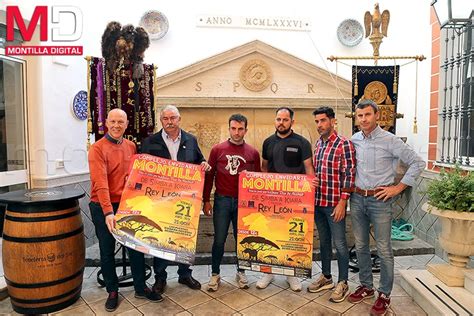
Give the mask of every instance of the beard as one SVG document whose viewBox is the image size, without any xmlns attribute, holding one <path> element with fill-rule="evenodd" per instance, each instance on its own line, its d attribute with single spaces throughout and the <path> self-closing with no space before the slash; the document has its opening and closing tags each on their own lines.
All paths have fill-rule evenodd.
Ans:
<svg viewBox="0 0 474 316">
<path fill-rule="evenodd" d="M 318 130 L 318 132 L 320 135 L 321 136 L 325 136 L 329 134 L 329 131 L 327 130 Z"/>
<path fill-rule="evenodd" d="M 286 129 L 283 129 L 279 128 L 284 126 L 279 126 L 276 130 L 278 134 L 282 135 L 286 135 L 291 131 L 291 127 L 290 127 Z"/>
</svg>

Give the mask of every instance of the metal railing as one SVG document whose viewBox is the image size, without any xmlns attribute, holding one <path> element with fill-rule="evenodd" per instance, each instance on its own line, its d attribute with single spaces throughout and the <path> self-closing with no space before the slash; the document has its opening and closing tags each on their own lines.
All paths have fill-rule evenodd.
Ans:
<svg viewBox="0 0 474 316">
<path fill-rule="evenodd" d="M 473 21 L 471 20 L 463 25 L 454 27 L 448 26 L 441 29 L 441 36 L 440 40 L 441 50 L 440 58 L 444 58 L 440 67 L 440 83 L 439 96 L 440 100 L 438 142 L 440 148 L 437 162 L 443 164 L 457 164 L 470 167 L 474 166 L 474 46 Z"/>
</svg>

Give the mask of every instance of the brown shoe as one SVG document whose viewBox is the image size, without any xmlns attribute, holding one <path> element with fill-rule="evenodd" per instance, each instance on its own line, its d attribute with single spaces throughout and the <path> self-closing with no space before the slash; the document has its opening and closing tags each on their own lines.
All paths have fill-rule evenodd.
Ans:
<svg viewBox="0 0 474 316">
<path fill-rule="evenodd" d="M 334 284 L 332 280 L 332 277 L 328 279 L 321 273 L 320 277 L 319 278 L 308 285 L 307 290 L 308 292 L 315 293 L 321 292 L 321 291 L 334 288 Z"/>
<path fill-rule="evenodd" d="M 162 295 L 166 287 L 167 282 L 166 281 L 166 280 L 157 279 L 155 282 L 155 283 L 152 288 L 153 291 L 158 293 Z"/>
<path fill-rule="evenodd" d="M 151 302 L 159 302 L 163 301 L 163 296 L 162 298 L 161 294 L 156 291 L 154 291 L 147 287 L 145 287 L 143 291 L 144 292 L 135 292 L 135 298 L 144 299 L 146 299 Z"/>
<path fill-rule="evenodd" d="M 339 303 L 345 300 L 345 299 L 349 294 L 349 289 L 348 285 L 346 281 L 340 281 L 331 295 L 329 299 L 329 301 L 335 303 Z"/>
<path fill-rule="evenodd" d="M 178 281 L 180 283 L 186 285 L 190 288 L 196 290 L 201 289 L 201 285 L 200 282 L 195 279 L 191 276 L 190 276 L 183 278 L 179 278 Z"/>
</svg>

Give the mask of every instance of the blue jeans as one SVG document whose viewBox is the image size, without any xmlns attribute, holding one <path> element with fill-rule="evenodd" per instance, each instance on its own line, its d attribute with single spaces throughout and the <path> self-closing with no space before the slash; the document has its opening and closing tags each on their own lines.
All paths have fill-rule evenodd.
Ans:
<svg viewBox="0 0 474 316">
<path fill-rule="evenodd" d="M 325 207 L 315 206 L 315 222 L 318 230 L 320 241 L 320 249 L 322 265 L 322 273 L 325 275 L 331 275 L 332 244 L 332 239 L 335 245 L 338 264 L 338 282 L 348 280 L 349 254 L 346 238 L 346 225 L 345 218 L 338 222 L 334 222 L 332 214 L 334 207 Z"/>
<path fill-rule="evenodd" d="M 155 274 L 155 281 L 161 280 L 164 281 L 167 279 L 167 274 L 166 269 L 172 262 L 162 258 L 154 257 L 153 260 L 153 267 Z M 177 272 L 180 280 L 181 279 L 186 278 L 191 276 L 192 272 L 189 265 L 181 263 L 178 263 L 178 270 Z"/>
<path fill-rule="evenodd" d="M 372 224 L 374 229 L 377 251 L 380 261 L 381 266 L 379 287 L 378 291 L 386 295 L 390 295 L 393 287 L 394 273 L 394 258 L 391 243 L 391 224 L 393 211 L 391 207 L 392 198 L 386 202 L 379 200 L 372 196 L 364 197 L 356 193 L 352 193 L 350 201 L 352 222 L 352 227 L 355 239 L 355 244 L 358 262 L 360 283 L 369 288 L 373 288 L 373 284 L 372 265 L 369 244 L 369 238 L 370 224 Z"/>
<path fill-rule="evenodd" d="M 102 209 L 99 203 L 90 202 L 89 205 L 92 220 L 94 224 L 96 233 L 99 243 L 101 270 L 104 280 L 107 292 L 118 291 L 118 279 L 115 266 L 115 249 L 116 241 L 110 232 L 107 227 Z M 145 263 L 143 254 L 127 247 L 129 259 L 133 278 L 133 283 L 135 291 L 139 293 L 143 293 L 145 288 Z M 113 212 L 116 213 L 119 205 L 118 203 L 113 203 Z"/>
<path fill-rule="evenodd" d="M 214 197 L 213 216 L 214 234 L 215 232 L 212 250 L 212 274 L 220 274 L 220 266 L 224 252 L 224 248 L 230 224 L 232 222 L 233 231 L 235 240 L 237 240 L 238 205 L 238 199 L 233 197 L 223 196 L 215 193 Z"/>
</svg>

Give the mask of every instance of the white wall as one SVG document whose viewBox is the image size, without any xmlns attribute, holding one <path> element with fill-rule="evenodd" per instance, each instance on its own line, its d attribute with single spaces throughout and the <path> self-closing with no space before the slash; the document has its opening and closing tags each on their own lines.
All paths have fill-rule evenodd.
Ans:
<svg viewBox="0 0 474 316">
<path fill-rule="evenodd" d="M 84 55 L 100 56 L 100 39 L 107 23 L 112 20 L 137 25 L 142 14 L 147 10 L 159 10 L 167 16 L 170 26 L 168 34 L 160 40 L 151 42 L 151 46 L 146 52 L 145 62 L 158 64 L 158 75 L 162 75 L 250 41 L 257 39 L 335 73 L 337 65 L 326 60 L 327 56 L 359 56 L 372 54 L 372 48 L 367 38 L 356 47 L 348 48 L 338 42 L 336 32 L 339 23 L 348 18 L 354 18 L 363 24 L 363 13 L 369 9 L 372 13 L 375 1 L 359 0 L 343 0 L 323 1 L 299 0 L 287 1 L 251 0 L 228 1 L 208 0 L 192 1 L 174 0 L 150 1 L 144 0 L 108 2 L 104 1 L 82 2 L 51 0 L 40 4 L 79 6 L 84 14 L 84 31 L 81 41 L 73 44 L 84 45 Z M 77 91 L 86 89 L 86 63 L 82 57 L 61 57 L 67 62 L 67 66 L 53 63 L 52 57 L 34 57 L 41 59 L 42 81 L 38 82 L 43 92 L 37 101 L 43 108 L 45 121 L 37 123 L 36 130 L 44 128 L 44 147 L 47 153 L 47 168 L 38 177 L 52 178 L 72 173 L 87 172 L 86 153 L 86 121 L 79 121 L 72 116 L 71 101 Z M 400 77 L 398 112 L 405 113 L 405 118 L 397 122 L 397 134 L 408 137 L 408 142 L 423 158 L 427 157 L 431 42 L 430 13 L 430 0 L 413 1 L 405 0 L 379 0 L 380 8 L 390 10 L 391 18 L 388 34 L 381 46 L 381 55 L 424 55 L 429 59 L 418 64 L 418 135 L 412 134 L 415 96 L 415 63 L 402 67 Z M 312 32 L 293 32 L 273 30 L 196 28 L 196 16 L 201 14 L 242 15 L 279 17 L 299 17 L 311 19 Z M 32 12 L 37 0 L 7 1 L 19 5 L 23 13 Z M 351 81 L 349 66 L 338 64 L 338 74 Z M 56 169 L 55 159 L 65 159 L 65 169 Z M 359 61 L 359 65 L 374 65 L 369 61 Z M 378 63 L 382 65 L 393 65 L 393 61 Z M 408 61 L 398 61 L 402 65 Z M 354 62 L 344 61 L 350 65 Z"/>
</svg>

